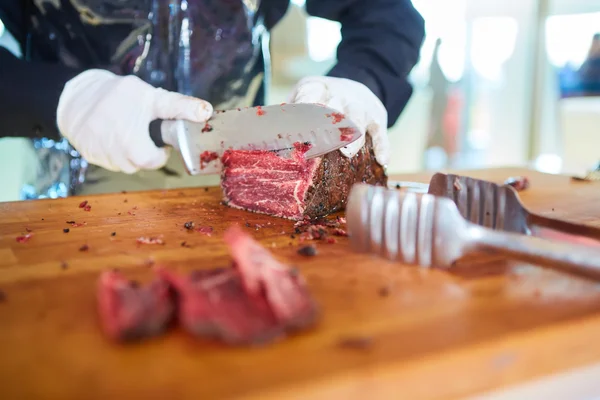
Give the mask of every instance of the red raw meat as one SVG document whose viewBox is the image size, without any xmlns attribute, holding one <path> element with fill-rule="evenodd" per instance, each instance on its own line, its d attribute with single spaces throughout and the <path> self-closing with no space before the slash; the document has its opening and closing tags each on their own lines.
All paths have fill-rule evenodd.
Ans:
<svg viewBox="0 0 600 400">
<path fill-rule="evenodd" d="M 219 339 L 229 344 L 254 344 L 265 343 L 283 334 L 283 326 L 279 324 L 273 312 L 267 303 L 264 297 L 249 298 L 244 290 L 239 273 L 230 267 L 203 271 L 197 271 L 185 277 L 166 270 L 159 271 L 163 278 L 169 281 L 178 294 L 179 312 L 179 321 L 187 331 L 197 336 Z"/>
<path fill-rule="evenodd" d="M 318 316 L 317 308 L 300 276 L 291 269 L 274 259 L 271 254 L 238 227 L 227 230 L 224 236 L 234 260 L 233 268 L 223 268 L 195 272 L 185 277 L 166 270 L 160 270 L 160 275 L 174 287 L 179 297 L 179 320 L 188 331 L 196 335 L 217 338 L 231 344 L 262 344 L 273 340 L 284 335 L 286 331 L 305 328 L 313 324 Z"/>
<path fill-rule="evenodd" d="M 283 158 L 272 152 L 264 151 L 240 151 L 226 150 L 222 158 L 224 168 L 222 183 L 226 200 L 229 206 L 235 207 L 292 219 L 302 216 L 306 208 L 305 199 L 311 182 L 314 178 L 318 164 L 317 160 L 304 160 L 304 153 L 311 147 L 297 142 L 291 158 Z"/>
<path fill-rule="evenodd" d="M 116 340 L 125 341 L 135 340 L 160 334 L 166 329 L 174 314 L 174 304 L 169 286 L 164 280 L 159 279 L 145 286 L 139 286 L 133 282 L 126 279 L 119 273 L 115 271 L 107 271 L 101 275 L 98 287 L 98 305 L 101 322 L 103 329 L 108 336 Z"/>
<path fill-rule="evenodd" d="M 32 237 L 32 233 L 28 233 L 28 234 L 21 236 L 16 237 L 16 241 L 19 243 L 24 243 L 28 242 L 31 237 Z"/>
<path fill-rule="evenodd" d="M 206 165 L 207 164 L 219 158 L 219 155 L 215 152 L 205 151 L 201 153 L 200 158 L 200 169 L 204 169 Z"/>
<path fill-rule="evenodd" d="M 340 122 L 345 118 L 344 114 L 337 112 L 335 112 L 331 114 L 326 114 L 326 116 L 332 118 L 333 120 L 332 124 L 336 124 Z"/>
<path fill-rule="evenodd" d="M 253 296 L 264 295 L 280 321 L 287 324 L 300 327 L 314 320 L 316 312 L 316 307 L 307 290 L 304 280 L 298 275 L 291 272 L 289 268 L 277 260 L 264 248 L 238 227 L 234 226 L 225 232 L 224 239 L 228 245 L 234 261 L 234 266 L 241 274 L 246 291 Z"/>
<path fill-rule="evenodd" d="M 348 127 L 344 127 L 346 128 L 338 128 L 340 132 L 340 140 L 343 141 L 351 141 L 354 136 L 355 132 L 354 128 Z"/>
<path fill-rule="evenodd" d="M 330 152 L 324 156 L 306 160 L 304 156 L 308 146 L 297 143 L 289 159 L 273 152 L 253 150 L 226 150 L 222 157 L 223 168 L 221 178 L 225 204 L 235 208 L 296 220 L 307 218 L 312 219 L 330 214 L 344 208 L 351 188 L 357 181 L 375 185 L 387 185 L 387 179 L 383 167 L 378 164 L 375 159 L 371 138 L 367 136 L 365 146 L 352 158 L 347 158 L 339 151 Z"/>
</svg>

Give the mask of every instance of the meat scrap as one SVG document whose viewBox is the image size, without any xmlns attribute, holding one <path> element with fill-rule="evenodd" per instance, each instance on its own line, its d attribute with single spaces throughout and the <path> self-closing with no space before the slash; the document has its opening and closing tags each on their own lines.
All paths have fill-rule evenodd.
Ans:
<svg viewBox="0 0 600 400">
<path fill-rule="evenodd" d="M 354 128 L 349 127 L 346 127 L 342 128 L 338 128 L 340 132 L 340 140 L 343 141 L 351 141 L 353 138 L 356 132 Z"/>
<path fill-rule="evenodd" d="M 164 245 L 165 243 L 163 239 L 162 238 L 154 237 L 140 237 L 135 240 L 139 244 L 153 244 Z"/>
<path fill-rule="evenodd" d="M 514 189 L 518 191 L 522 191 L 528 189 L 530 185 L 529 179 L 527 177 L 523 176 L 519 176 L 517 177 L 510 177 L 503 183 L 506 185 L 512 186 Z"/>
<path fill-rule="evenodd" d="M 160 275 L 170 283 L 179 296 L 178 321 L 189 332 L 200 337 L 214 338 L 229 344 L 241 345 L 264 344 L 295 330 L 306 328 L 314 324 L 318 315 L 317 307 L 311 297 L 302 278 L 290 268 L 277 261 L 270 253 L 237 227 L 225 231 L 224 238 L 233 257 L 233 267 L 196 271 L 187 276 L 182 276 L 167 270 L 159 270 Z"/>
<path fill-rule="evenodd" d="M 83 201 L 79 204 L 79 208 L 84 208 L 88 205 L 88 201 L 86 200 Z"/>
<path fill-rule="evenodd" d="M 157 335 L 164 331 L 168 326 L 174 314 L 175 307 L 169 285 L 160 278 L 147 285 L 141 286 L 123 277 L 118 271 L 106 271 L 101 276 L 97 288 L 98 307 L 102 328 L 107 336 L 117 341 L 129 341 Z"/>
<path fill-rule="evenodd" d="M 327 215 L 344 208 L 352 185 L 357 182 L 363 182 L 374 185 L 387 185 L 387 179 L 383 167 L 376 162 L 371 138 L 367 136 L 365 146 L 352 158 L 348 158 L 338 151 L 331 152 L 322 157 L 306 159 L 304 154 L 310 149 L 310 145 L 296 142 L 289 158 L 274 152 L 255 150 L 226 150 L 221 159 L 223 167 L 221 178 L 224 204 L 234 208 L 300 221 L 306 217 L 313 219 Z"/>
<path fill-rule="evenodd" d="M 28 242 L 31 238 L 33 234 L 31 233 L 27 233 L 29 234 L 18 236 L 16 238 L 16 242 L 20 243 L 24 243 Z"/>
<path fill-rule="evenodd" d="M 212 236 L 213 231 L 214 231 L 212 227 L 208 226 L 201 226 L 197 228 L 196 227 L 196 232 L 198 232 L 206 235 L 207 236 Z"/>
<path fill-rule="evenodd" d="M 218 159 L 219 157 L 218 153 L 209 151 L 205 151 L 200 154 L 200 168 L 203 169 L 205 168 L 207 164 L 213 161 Z"/>
</svg>

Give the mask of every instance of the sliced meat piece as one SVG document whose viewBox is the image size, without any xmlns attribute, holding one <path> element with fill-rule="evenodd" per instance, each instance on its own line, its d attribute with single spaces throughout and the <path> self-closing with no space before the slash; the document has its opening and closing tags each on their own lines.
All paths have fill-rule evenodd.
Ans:
<svg viewBox="0 0 600 400">
<path fill-rule="evenodd" d="M 283 334 L 284 328 L 278 321 L 268 304 L 264 296 L 248 296 L 244 289 L 239 272 L 231 268 L 224 268 L 205 271 L 197 271 L 187 276 L 182 276 L 166 270 L 161 271 L 161 275 L 170 282 L 178 293 L 179 303 L 179 321 L 187 331 L 197 336 L 215 338 L 230 344 L 259 344 L 266 343 Z"/>
<path fill-rule="evenodd" d="M 321 157 L 305 160 L 304 155 L 308 148 L 298 143 L 290 158 L 281 157 L 275 153 L 264 151 L 226 150 L 222 157 L 223 168 L 221 181 L 225 203 L 232 207 L 295 220 L 324 216 L 344 208 L 351 186 L 358 181 L 376 185 L 387 185 L 387 179 L 383 167 L 376 162 L 371 139 L 367 134 L 366 144 L 352 160 L 346 157 L 338 150 Z"/>
<path fill-rule="evenodd" d="M 174 313 L 174 303 L 168 283 L 160 278 L 145 286 L 140 286 L 124 277 L 116 271 L 108 271 L 101 275 L 98 287 L 98 304 L 101 323 L 106 334 L 115 340 L 128 341 L 157 335 L 166 329 Z"/>
<path fill-rule="evenodd" d="M 234 226 L 225 232 L 224 239 L 230 248 L 230 252 L 234 260 L 234 266 L 240 273 L 245 287 L 249 295 L 256 296 L 264 295 L 279 321 L 290 327 L 301 328 L 314 322 L 317 315 L 317 308 L 308 291 L 305 283 L 301 276 L 277 260 L 264 248 L 238 227 Z"/>
<path fill-rule="evenodd" d="M 234 267 L 197 271 L 187 276 L 183 276 L 167 270 L 159 270 L 160 275 L 172 285 L 178 295 L 179 311 L 179 322 L 190 332 L 198 336 L 216 338 L 230 344 L 264 344 L 284 335 L 288 331 L 305 328 L 315 323 L 318 315 L 317 308 L 309 293 L 303 280 L 296 272 L 277 261 L 272 255 L 237 226 L 226 231 L 224 236 L 234 260 Z"/>
</svg>

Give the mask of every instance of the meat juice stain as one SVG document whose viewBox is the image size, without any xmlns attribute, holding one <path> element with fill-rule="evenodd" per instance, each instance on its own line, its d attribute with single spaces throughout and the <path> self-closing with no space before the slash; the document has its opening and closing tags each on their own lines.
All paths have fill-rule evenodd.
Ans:
<svg viewBox="0 0 600 400">
<path fill-rule="evenodd" d="M 202 128 L 201 132 L 204 133 L 210 132 L 213 131 L 213 127 L 207 122 L 206 122 L 204 127 Z"/>
<path fill-rule="evenodd" d="M 338 128 L 340 132 L 340 140 L 343 141 L 351 141 L 354 136 L 355 132 L 355 129 L 350 127 L 345 127 L 341 128 Z"/>
<path fill-rule="evenodd" d="M 336 124 L 342 121 L 345 117 L 345 115 L 341 113 L 337 112 L 333 112 L 335 113 L 327 114 L 326 115 L 327 117 L 333 119 L 332 123 L 335 124 Z"/>
<path fill-rule="evenodd" d="M 218 154 L 215 152 L 208 151 L 204 151 L 200 156 L 200 169 L 204 169 L 206 165 L 207 164 L 219 158 Z"/>
</svg>

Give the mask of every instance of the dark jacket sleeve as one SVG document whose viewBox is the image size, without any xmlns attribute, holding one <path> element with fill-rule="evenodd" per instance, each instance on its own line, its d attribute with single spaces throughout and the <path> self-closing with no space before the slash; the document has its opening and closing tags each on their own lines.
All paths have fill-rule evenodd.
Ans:
<svg viewBox="0 0 600 400">
<path fill-rule="evenodd" d="M 327 74 L 331 76 L 351 79 L 365 84 L 380 98 L 388 112 L 388 126 L 394 125 L 412 94 L 412 87 L 408 80 L 408 75 L 417 62 L 424 37 L 424 20 L 413 6 L 410 0 L 307 0 L 306 4 L 307 12 L 311 15 L 340 22 L 342 38 L 337 50 L 337 65 Z"/>
<path fill-rule="evenodd" d="M 65 83 L 80 72 L 59 64 L 39 62 L 26 62 L 16 57 L 5 48 L 0 47 L 0 137 L 45 137 L 57 140 L 60 136 L 56 123 L 56 111 L 60 95 L 64 87 Z"/>
</svg>

